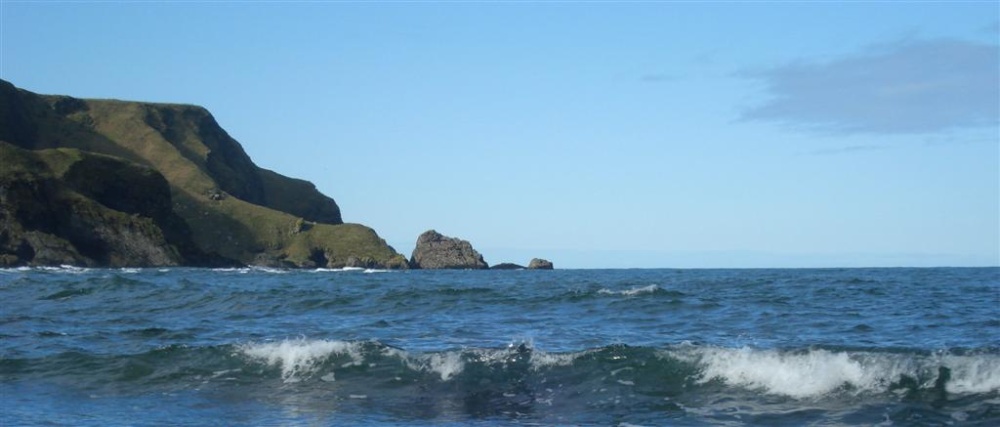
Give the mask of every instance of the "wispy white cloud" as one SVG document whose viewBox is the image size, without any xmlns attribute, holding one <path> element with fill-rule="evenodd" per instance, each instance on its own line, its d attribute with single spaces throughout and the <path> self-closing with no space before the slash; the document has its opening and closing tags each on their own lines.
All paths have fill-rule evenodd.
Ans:
<svg viewBox="0 0 1000 427">
<path fill-rule="evenodd" d="M 932 134 L 953 129 L 977 127 L 995 127 L 1000 125 L 1000 45 L 956 40 L 938 40 L 908 41 L 876 46 L 861 53 L 831 61 L 811 63 L 803 62 L 762 70 L 743 72 L 742 76 L 762 81 L 771 97 L 767 102 L 743 111 L 743 119 L 781 122 L 795 127 L 835 134 Z"/>
</svg>

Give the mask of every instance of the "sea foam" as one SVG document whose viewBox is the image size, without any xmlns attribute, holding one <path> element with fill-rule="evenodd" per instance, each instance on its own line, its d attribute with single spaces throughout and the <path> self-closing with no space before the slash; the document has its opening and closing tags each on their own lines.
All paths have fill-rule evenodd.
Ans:
<svg viewBox="0 0 1000 427">
<path fill-rule="evenodd" d="M 360 267 L 344 267 L 342 268 L 317 268 L 309 271 L 316 273 L 320 273 L 341 272 L 362 272 L 367 269 Z"/>
<path fill-rule="evenodd" d="M 284 340 L 280 342 L 252 343 L 242 345 L 237 348 L 238 352 L 249 358 L 273 367 L 280 367 L 282 372 L 282 379 L 287 383 L 297 382 L 309 377 L 316 372 L 323 362 L 333 355 L 348 355 L 355 364 L 363 360 L 359 343 L 354 342 L 319 340 L 295 339 L 297 340 Z"/>
<path fill-rule="evenodd" d="M 810 349 L 802 351 L 785 351 L 768 349 L 699 347 L 691 347 L 666 351 L 663 355 L 698 364 L 701 369 L 696 382 L 705 383 L 718 379 L 730 385 L 753 389 L 761 389 L 769 393 L 801 399 L 818 397 L 839 391 L 857 394 L 889 391 L 904 378 L 912 379 L 920 389 L 932 389 L 941 381 L 946 392 L 961 394 L 982 393 L 1000 390 L 1000 355 L 957 355 L 943 354 L 927 355 L 838 351 L 822 349 Z M 939 378 L 946 369 L 948 378 Z"/>
<path fill-rule="evenodd" d="M 642 294 L 655 293 L 660 289 L 658 285 L 654 284 L 649 285 L 641 287 L 636 287 L 625 290 L 612 290 L 604 288 L 598 291 L 599 294 L 604 294 L 617 295 L 628 296 L 630 297 Z"/>
<path fill-rule="evenodd" d="M 450 352 L 428 354 L 415 357 L 410 357 L 405 354 L 403 358 L 407 366 L 411 369 L 420 371 L 437 373 L 442 381 L 448 381 L 463 371 L 465 366 L 461 353 L 456 351 L 448 351 Z"/>
</svg>

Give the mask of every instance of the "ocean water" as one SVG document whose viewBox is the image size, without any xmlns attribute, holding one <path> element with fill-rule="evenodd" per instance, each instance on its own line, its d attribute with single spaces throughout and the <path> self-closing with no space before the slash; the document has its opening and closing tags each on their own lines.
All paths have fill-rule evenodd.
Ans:
<svg viewBox="0 0 1000 427">
<path fill-rule="evenodd" d="M 724 270 L 387 271 L 368 270 L 172 269 L 81 269 L 68 267 L 0 270 L 0 426 L 43 425 L 92 426 L 127 425 L 365 425 L 388 426 L 433 425 L 790 425 L 1000 425 L 1000 268 Z"/>
</svg>

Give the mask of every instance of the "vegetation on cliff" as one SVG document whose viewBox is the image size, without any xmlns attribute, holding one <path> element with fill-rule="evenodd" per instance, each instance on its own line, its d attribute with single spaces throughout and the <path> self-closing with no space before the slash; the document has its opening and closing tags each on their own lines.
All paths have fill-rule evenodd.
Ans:
<svg viewBox="0 0 1000 427">
<path fill-rule="evenodd" d="M 317 191 L 313 184 L 259 168 L 203 107 L 104 100 L 84 100 L 63 96 L 43 96 L 15 88 L 11 83 L 0 81 L 0 230 L 0 264 L 167 265 L 210 265 L 234 263 L 290 267 L 324 267 L 355 266 L 406 268 L 406 259 L 385 243 L 372 229 L 358 224 L 343 224 L 337 203 Z M 142 250 L 130 247 L 138 239 L 143 241 Z"/>
</svg>

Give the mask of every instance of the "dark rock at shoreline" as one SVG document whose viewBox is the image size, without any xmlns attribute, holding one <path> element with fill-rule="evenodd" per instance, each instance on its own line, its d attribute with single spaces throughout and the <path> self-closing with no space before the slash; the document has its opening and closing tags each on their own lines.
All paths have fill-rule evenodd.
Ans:
<svg viewBox="0 0 1000 427">
<path fill-rule="evenodd" d="M 500 263 L 490 267 L 491 270 L 518 270 L 525 269 L 525 267 L 521 265 L 513 263 Z"/>
<path fill-rule="evenodd" d="M 488 265 L 483 259 L 482 255 L 477 252 L 468 241 L 450 237 L 444 236 L 434 230 L 429 230 L 419 236 L 410 260 L 410 267 L 421 269 L 489 269 Z"/>
<path fill-rule="evenodd" d="M 544 259 L 534 258 L 530 262 L 527 268 L 529 269 L 546 270 L 551 270 L 554 268 L 553 263 L 549 261 Z"/>
</svg>

